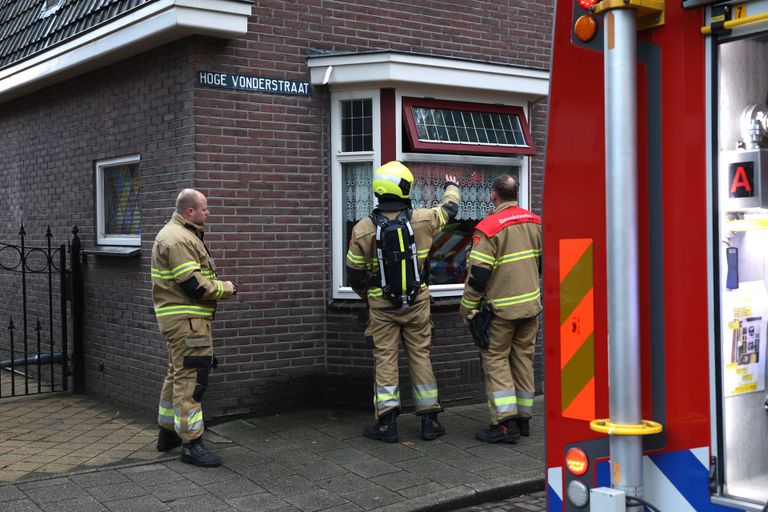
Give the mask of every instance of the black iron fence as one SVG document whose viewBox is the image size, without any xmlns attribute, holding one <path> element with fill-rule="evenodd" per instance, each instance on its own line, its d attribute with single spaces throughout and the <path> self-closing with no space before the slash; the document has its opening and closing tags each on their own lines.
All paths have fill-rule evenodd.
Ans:
<svg viewBox="0 0 768 512">
<path fill-rule="evenodd" d="M 46 233 L 44 246 L 31 246 L 27 244 L 28 237 L 23 224 L 18 234 L 19 244 L 0 243 L 0 285 L 4 288 L 0 305 L 0 397 L 6 397 L 68 390 L 70 374 L 73 378 L 73 392 L 83 391 L 82 350 L 83 290 L 81 264 L 81 247 L 76 225 L 72 230 L 72 239 L 67 248 L 64 244 L 53 245 L 50 227 Z M 69 269 L 66 263 L 69 251 Z"/>
</svg>

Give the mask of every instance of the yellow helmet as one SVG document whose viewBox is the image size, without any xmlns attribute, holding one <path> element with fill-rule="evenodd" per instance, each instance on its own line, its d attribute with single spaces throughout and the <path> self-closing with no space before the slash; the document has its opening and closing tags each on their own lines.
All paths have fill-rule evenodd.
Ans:
<svg viewBox="0 0 768 512">
<path fill-rule="evenodd" d="M 414 178 L 410 170 L 404 165 L 397 161 L 391 161 L 378 168 L 374 171 L 372 184 L 373 190 L 376 196 L 392 195 L 402 199 L 408 199 L 410 194 Z"/>
</svg>

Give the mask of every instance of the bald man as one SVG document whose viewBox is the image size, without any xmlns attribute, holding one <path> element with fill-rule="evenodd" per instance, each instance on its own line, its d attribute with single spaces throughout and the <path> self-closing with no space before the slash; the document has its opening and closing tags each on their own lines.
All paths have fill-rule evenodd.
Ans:
<svg viewBox="0 0 768 512">
<path fill-rule="evenodd" d="M 157 449 L 164 452 L 182 445 L 180 461 L 202 467 L 215 467 L 221 465 L 221 459 L 206 449 L 202 442 L 204 426 L 201 402 L 207 387 L 209 371 L 214 365 L 211 325 L 218 300 L 234 296 L 238 290 L 233 282 L 218 280 L 215 265 L 203 240 L 205 222 L 209 214 L 206 197 L 199 191 L 192 189 L 183 189 L 176 198 L 176 209 L 171 219 L 158 233 L 153 246 L 151 266 L 153 305 L 158 324 L 166 340 L 168 356 L 168 367 L 159 402 L 158 424 L 160 428 Z"/>
</svg>

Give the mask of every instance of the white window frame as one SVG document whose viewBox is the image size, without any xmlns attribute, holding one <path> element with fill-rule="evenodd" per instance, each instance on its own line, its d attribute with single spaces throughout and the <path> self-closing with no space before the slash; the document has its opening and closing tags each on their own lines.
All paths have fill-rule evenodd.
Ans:
<svg viewBox="0 0 768 512">
<path fill-rule="evenodd" d="M 141 246 L 141 235 L 105 235 L 105 229 L 104 206 L 104 182 L 103 175 L 104 169 L 120 165 L 133 164 L 139 164 L 140 160 L 140 154 L 120 157 L 97 161 L 95 166 L 96 178 L 96 215 L 97 237 L 97 245 L 128 246 Z"/>
<path fill-rule="evenodd" d="M 336 91 L 331 93 L 331 169 L 332 191 L 332 221 L 333 291 L 332 295 L 334 299 L 359 299 L 358 295 L 348 286 L 343 286 L 343 281 L 346 253 L 344 246 L 344 212 L 342 172 L 342 164 L 353 162 L 371 162 L 373 170 L 381 165 L 380 160 L 380 89 L 359 89 L 357 90 Z M 355 99 L 372 99 L 372 132 L 373 150 L 365 152 L 342 152 L 341 125 L 341 102 Z"/>
</svg>

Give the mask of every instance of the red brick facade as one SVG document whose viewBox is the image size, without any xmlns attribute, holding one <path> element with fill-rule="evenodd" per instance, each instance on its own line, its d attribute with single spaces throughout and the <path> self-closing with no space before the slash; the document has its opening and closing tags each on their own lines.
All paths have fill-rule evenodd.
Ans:
<svg viewBox="0 0 768 512">
<path fill-rule="evenodd" d="M 338 404 L 368 406 L 371 398 L 372 359 L 356 319 L 359 302 L 331 299 L 331 210 L 329 94 L 323 87 L 314 87 L 310 98 L 196 87 L 196 71 L 207 70 L 308 81 L 308 51 L 355 53 L 386 50 L 547 70 L 549 65 L 552 1 L 519 2 L 477 1 L 446 2 L 277 0 L 255 3 L 247 35 L 237 39 L 186 38 L 0 105 L 0 191 L 4 197 L 0 241 L 15 240 L 21 222 L 42 242 L 46 224 L 51 226 L 55 242 L 64 240 L 73 224 L 79 226 L 85 250 L 95 245 L 94 161 L 125 155 L 140 154 L 142 232 L 141 255 L 132 259 L 89 255 L 86 266 L 86 391 L 154 411 L 165 366 L 165 348 L 152 311 L 148 262 L 154 235 L 169 217 L 179 188 L 196 187 L 208 195 L 211 213 L 206 239 L 223 277 L 238 283 L 238 300 L 221 304 L 213 327 L 220 367 L 213 373 L 206 400 L 207 417 L 285 409 L 290 407 Z M 444 405 L 461 400 L 484 401 L 477 352 L 457 320 L 458 298 L 438 299 L 434 306 L 433 363 Z M 531 207 L 540 214 L 547 103 L 545 99 L 531 106 L 530 125 L 538 150 L 530 169 Z M 407 370 L 400 385 L 408 405 Z M 536 358 L 537 382 L 542 381 L 540 356 Z"/>
</svg>

